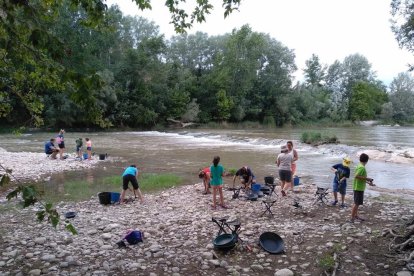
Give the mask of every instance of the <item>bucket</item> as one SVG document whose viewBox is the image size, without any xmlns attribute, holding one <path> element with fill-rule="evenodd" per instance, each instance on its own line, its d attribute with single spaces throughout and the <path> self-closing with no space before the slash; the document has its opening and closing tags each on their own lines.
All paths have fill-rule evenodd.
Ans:
<svg viewBox="0 0 414 276">
<path fill-rule="evenodd" d="M 106 205 L 111 203 L 111 193 L 109 192 L 102 192 L 98 194 L 98 196 L 100 204 L 102 204 Z"/>
<path fill-rule="evenodd" d="M 294 186 L 299 186 L 300 184 L 300 178 L 297 176 L 295 176 L 293 180 Z"/>
<path fill-rule="evenodd" d="M 86 153 L 83 154 L 83 159 L 86 159 L 84 160 L 88 159 L 88 154 Z"/>
<path fill-rule="evenodd" d="M 252 192 L 254 193 L 258 193 L 259 192 L 261 188 L 261 184 L 252 184 Z"/>
<path fill-rule="evenodd" d="M 264 177 L 265 184 L 274 184 L 274 177 L 272 176 L 268 176 Z"/>
<path fill-rule="evenodd" d="M 106 154 L 99 154 L 99 160 L 105 160 L 106 156 Z"/>
<path fill-rule="evenodd" d="M 109 193 L 111 194 L 111 203 L 113 204 L 119 202 L 120 198 L 120 193 L 113 192 Z"/>
</svg>

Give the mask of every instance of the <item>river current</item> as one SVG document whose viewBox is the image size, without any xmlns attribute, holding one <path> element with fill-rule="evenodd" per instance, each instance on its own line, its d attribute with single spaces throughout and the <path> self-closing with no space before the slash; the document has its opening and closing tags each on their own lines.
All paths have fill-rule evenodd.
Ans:
<svg viewBox="0 0 414 276">
<path fill-rule="evenodd" d="M 160 132 L 156 131 L 130 132 L 66 133 L 65 138 L 68 153 L 73 154 L 77 137 L 91 137 L 94 153 L 108 153 L 109 158 L 121 159 L 117 162 L 106 162 L 94 169 L 83 171 L 59 173 L 52 176 L 49 182 L 52 186 L 70 179 L 87 179 L 92 182 L 97 181 L 101 176 L 120 175 L 127 164 L 136 164 L 142 172 L 153 173 L 171 172 L 182 176 L 186 185 L 199 182 L 197 175 L 198 169 L 210 165 L 214 155 L 219 155 L 225 168 L 238 168 L 245 165 L 250 166 L 260 182 L 268 175 L 277 175 L 275 160 L 280 151 L 280 146 L 285 144 L 287 140 L 292 140 L 299 154 L 297 174 L 320 186 L 329 185 L 332 181 L 331 166 L 342 161 L 343 157 L 348 155 L 352 158 L 351 173 L 352 177 L 354 167 L 358 164 L 358 154 L 363 151 L 375 151 L 384 153 L 401 152 L 414 152 L 414 127 L 374 126 L 365 127 L 309 129 L 290 128 L 274 129 L 241 129 L 237 130 L 221 129 L 201 129 Z M 414 189 L 413 175 L 414 171 L 414 163 L 411 158 L 406 162 L 390 161 L 385 158 L 378 158 L 368 161 L 367 170 L 370 177 L 374 178 L 376 185 L 381 188 L 392 189 Z M 0 135 L 0 147 L 8 151 L 20 151 L 43 152 L 44 142 L 57 134 L 53 133 L 32 133 L 19 136 L 9 135 Z M 330 135 L 335 134 L 341 143 L 314 147 L 300 142 L 300 136 L 305 131 L 316 131 Z"/>
</svg>

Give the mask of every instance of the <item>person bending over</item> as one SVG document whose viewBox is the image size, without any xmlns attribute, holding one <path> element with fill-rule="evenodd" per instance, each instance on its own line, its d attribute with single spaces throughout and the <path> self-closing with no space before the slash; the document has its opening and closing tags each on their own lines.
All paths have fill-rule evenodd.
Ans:
<svg viewBox="0 0 414 276">
<path fill-rule="evenodd" d="M 203 195 L 204 194 L 210 194 L 210 180 L 211 178 L 210 167 L 206 167 L 206 168 L 200 170 L 199 175 L 198 175 L 200 179 L 203 179 L 204 189 Z"/>
<path fill-rule="evenodd" d="M 252 184 L 252 183 L 256 183 L 256 179 L 252 171 L 248 166 L 244 166 L 237 171 L 233 179 L 233 189 L 235 185 L 236 178 L 239 177 L 241 183 L 245 189 L 250 189 Z"/>
<path fill-rule="evenodd" d="M 135 198 L 137 192 L 141 203 L 143 203 L 144 202 L 142 194 L 139 188 L 139 186 L 137 178 L 139 173 L 137 167 L 136 169 L 136 165 L 132 165 L 125 169 L 125 170 L 122 176 L 123 180 L 123 189 L 121 194 L 120 201 L 122 203 L 124 203 L 125 194 L 128 187 L 130 181 L 132 185 L 134 190 Z"/>
<path fill-rule="evenodd" d="M 51 159 L 57 159 L 57 157 L 56 157 L 59 152 L 59 149 L 55 147 L 54 143 L 56 139 L 52 138 L 51 137 L 50 141 L 45 144 L 45 153 L 50 156 Z"/>
</svg>

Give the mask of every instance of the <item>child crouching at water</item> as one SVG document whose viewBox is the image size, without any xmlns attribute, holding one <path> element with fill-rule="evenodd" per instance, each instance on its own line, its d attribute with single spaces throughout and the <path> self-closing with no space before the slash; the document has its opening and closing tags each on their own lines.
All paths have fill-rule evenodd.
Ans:
<svg viewBox="0 0 414 276">
<path fill-rule="evenodd" d="M 220 156 L 215 156 L 213 160 L 213 164 L 210 168 L 211 178 L 210 184 L 213 189 L 213 199 L 212 210 L 216 209 L 216 195 L 218 191 L 220 198 L 220 206 L 225 209 L 229 208 L 224 204 L 224 201 L 222 187 L 223 182 L 222 177 L 224 174 L 224 170 L 223 166 L 219 164 L 220 160 Z"/>
</svg>

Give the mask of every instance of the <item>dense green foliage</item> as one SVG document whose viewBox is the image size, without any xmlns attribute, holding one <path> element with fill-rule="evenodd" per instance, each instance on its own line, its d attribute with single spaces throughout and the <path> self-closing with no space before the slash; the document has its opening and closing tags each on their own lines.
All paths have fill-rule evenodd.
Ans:
<svg viewBox="0 0 414 276">
<path fill-rule="evenodd" d="M 313 145 L 317 145 L 333 143 L 339 143 L 339 141 L 335 135 L 322 134 L 318 132 L 303 132 L 301 136 L 301 142 Z"/>
<path fill-rule="evenodd" d="M 237 123 L 246 121 L 259 122 L 269 126 L 319 121 L 328 118 L 335 122 L 346 120 L 382 119 L 401 122 L 413 120 L 413 111 L 405 105 L 413 98 L 413 90 L 407 86 L 394 85 L 391 94 L 387 96 L 385 86 L 377 79 L 368 60 L 359 54 L 353 54 L 328 66 L 321 64 L 317 55 L 313 55 L 306 63 L 304 83 L 293 83 L 293 73 L 297 70 L 294 51 L 266 34 L 255 32 L 247 25 L 221 36 L 209 36 L 203 32 L 192 35 L 182 34 L 166 40 L 155 24 L 143 18 L 124 16 L 116 6 L 107 8 L 103 1 L 95 0 L 16 1 L 1 0 L 0 14 L 0 125 L 16 126 L 29 125 L 52 127 L 120 127 L 124 126 L 146 128 L 167 124 L 167 118 L 204 123 L 229 121 Z M 190 15 L 178 8 L 178 4 L 185 1 L 166 1 L 177 31 L 182 32 L 195 21 L 204 21 L 204 16 L 212 7 L 209 1 L 197 1 L 197 7 Z M 223 1 L 226 15 L 239 5 L 240 0 Z M 145 9 L 150 7 L 150 0 L 135 0 L 139 7 Z M 411 76 L 406 73 L 404 82 L 412 82 Z M 400 76 L 394 82 L 402 81 Z"/>
</svg>

